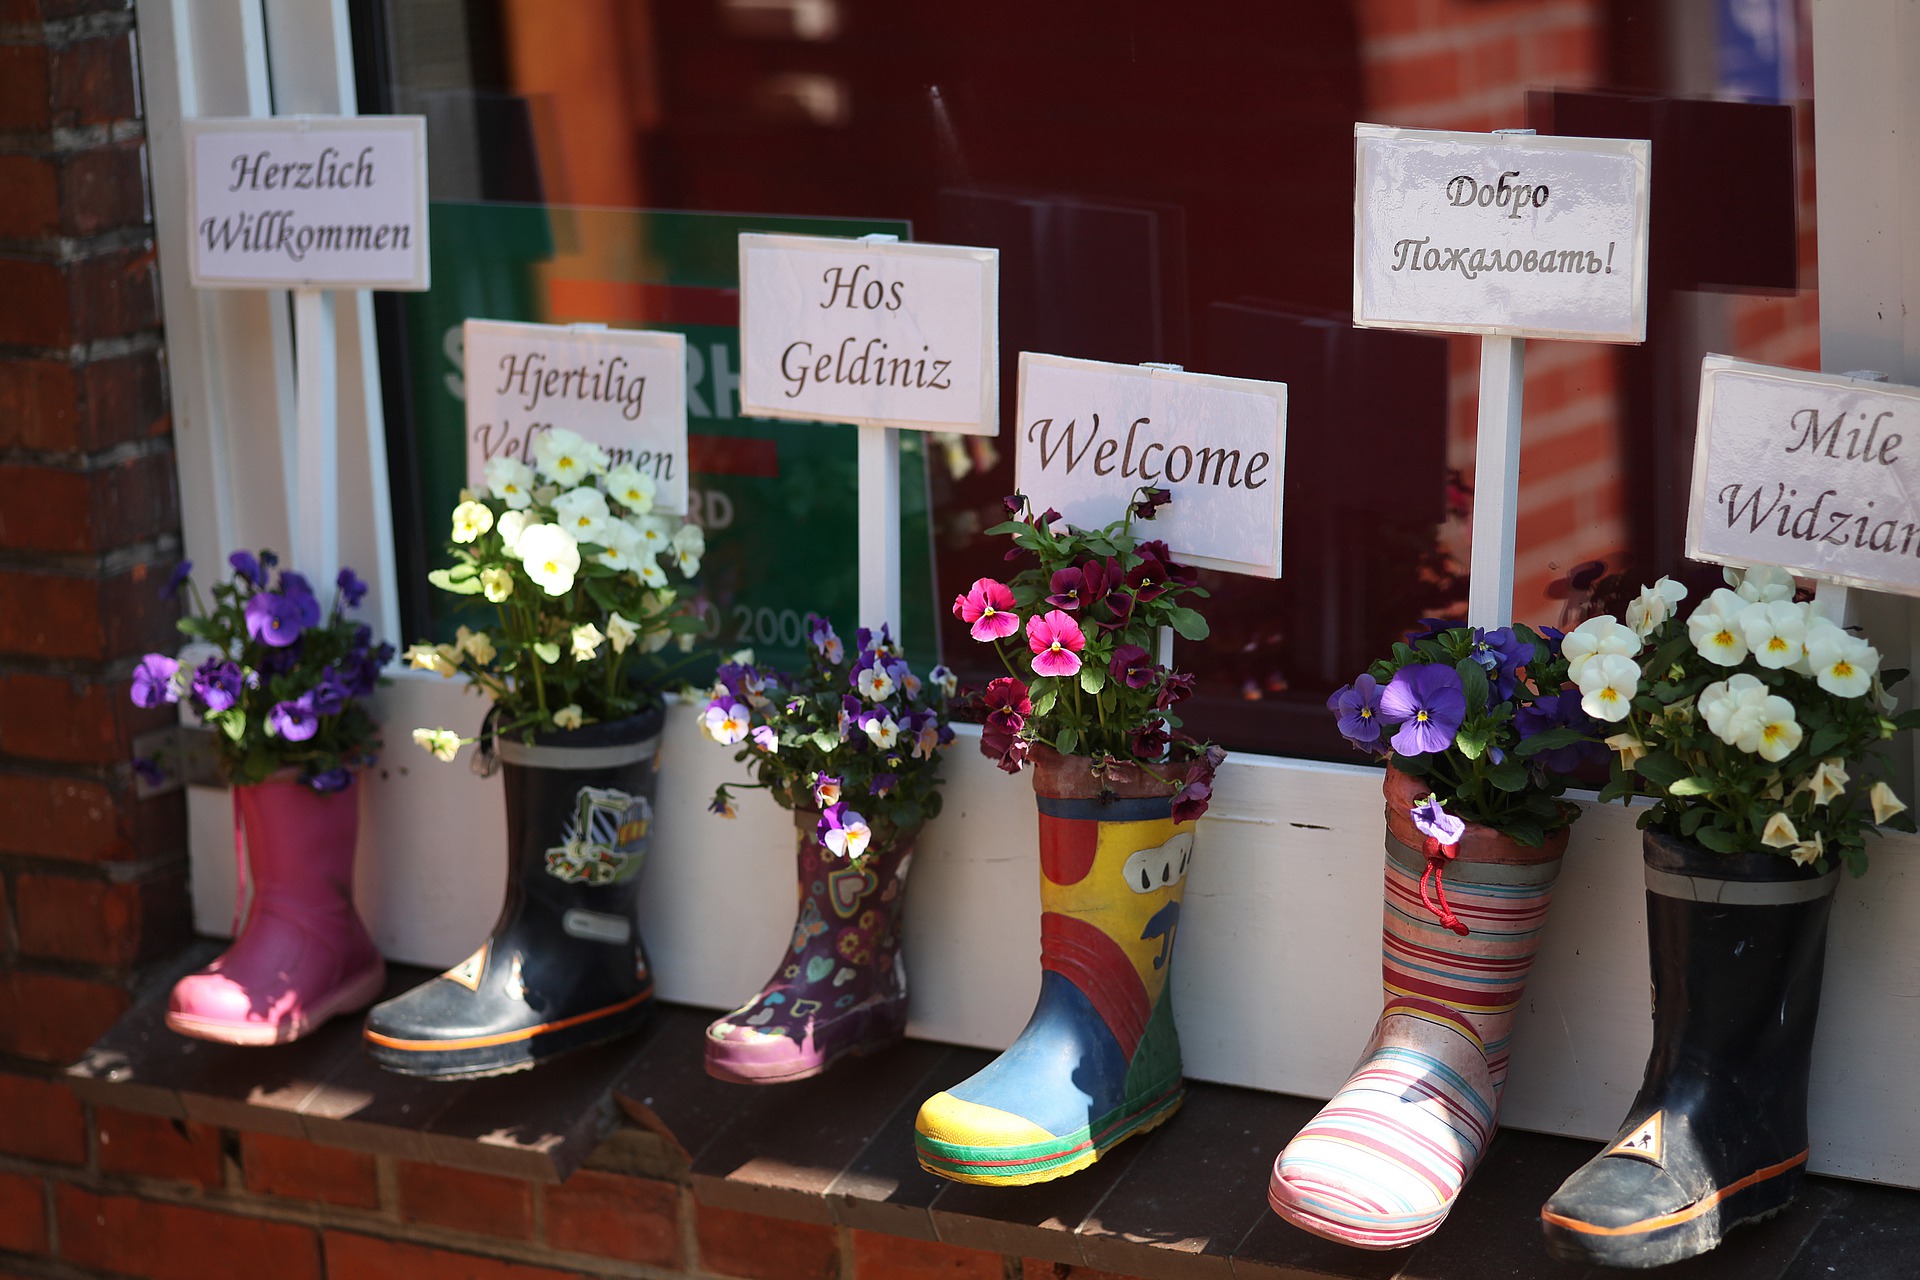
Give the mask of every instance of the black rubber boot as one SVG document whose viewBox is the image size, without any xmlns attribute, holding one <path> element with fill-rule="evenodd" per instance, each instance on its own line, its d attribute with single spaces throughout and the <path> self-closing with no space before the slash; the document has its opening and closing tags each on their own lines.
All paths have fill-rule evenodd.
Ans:
<svg viewBox="0 0 1920 1280">
<path fill-rule="evenodd" d="M 441 1078 L 489 1076 L 532 1067 L 553 1056 L 631 1033 L 646 1021 L 655 987 L 636 918 L 639 873 L 649 841 L 662 713 L 657 710 L 628 720 L 538 736 L 535 746 L 503 739 L 496 744 L 505 782 L 509 867 L 506 901 L 490 937 L 463 964 L 371 1010 L 364 1032 L 368 1052 L 379 1065 L 402 1074 Z"/>
<path fill-rule="evenodd" d="M 1733 1227 L 1768 1216 L 1790 1203 L 1800 1187 L 1808 1154 L 1807 1117 L 1808 1078 L 1836 869 L 1822 876 L 1777 854 L 1724 855 L 1650 831 L 1644 837 L 1653 997 L 1654 1043 L 1642 1087 L 1614 1143 L 1565 1181 L 1541 1210 L 1549 1252 L 1563 1260 L 1627 1268 L 1655 1267 L 1709 1251 Z"/>
</svg>

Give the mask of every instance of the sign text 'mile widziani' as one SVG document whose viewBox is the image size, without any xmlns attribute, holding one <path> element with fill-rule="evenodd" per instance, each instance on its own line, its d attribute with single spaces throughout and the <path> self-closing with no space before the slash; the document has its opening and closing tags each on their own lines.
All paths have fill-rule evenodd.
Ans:
<svg viewBox="0 0 1920 1280">
<path fill-rule="evenodd" d="M 1703 364 L 1686 553 L 1692 558 L 1734 565 L 1768 564 L 1840 583 L 1920 596 L 1920 389 L 1754 364 L 1710 354 Z"/>
</svg>

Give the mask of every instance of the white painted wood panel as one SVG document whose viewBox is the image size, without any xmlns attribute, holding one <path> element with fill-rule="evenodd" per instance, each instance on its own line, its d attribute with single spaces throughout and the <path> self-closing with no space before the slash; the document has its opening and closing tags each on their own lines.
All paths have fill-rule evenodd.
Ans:
<svg viewBox="0 0 1920 1280">
<path fill-rule="evenodd" d="M 1378 770 L 1245 756 L 1229 759 L 1202 827 L 1180 931 L 1174 998 L 1190 1077 L 1323 1098 L 1343 1083 L 1379 1010 L 1381 830 Z M 1504 1122 L 1517 1127 L 1596 1139 L 1611 1136 L 1638 1085 L 1650 1039 L 1643 886 L 1633 812 L 1589 804 L 1570 844 L 1545 943 L 1518 1023 Z M 1037 824 L 1028 779 L 1000 774 L 964 730 L 947 763 L 946 812 L 922 834 L 912 868 L 905 931 L 916 1037 L 998 1048 L 1019 1033 L 1039 989 Z M 704 811 L 715 784 L 738 772 L 728 752 L 700 738 L 690 708 L 673 708 L 664 744 L 656 842 L 644 875 L 643 927 L 664 998 L 720 1010 L 744 1002 L 775 969 L 794 922 L 793 847 L 787 814 L 750 792 L 731 823 Z M 381 772 L 367 781 L 357 896 L 379 943 L 392 958 L 441 967 L 464 958 L 492 926 L 505 876 L 504 807 L 498 782 L 431 759 L 407 740 L 414 725 L 474 726 L 482 705 L 439 677 L 405 672 L 379 698 L 390 745 Z M 1920 1110 L 1911 1101 L 1911 1065 L 1920 1049 L 1920 958 L 1910 940 L 1920 913 L 1920 879 L 1911 871 L 1920 840 L 1904 836 L 1875 848 L 1873 871 L 1839 890 L 1814 1074 L 1814 1170 L 1920 1187 Z M 203 932 L 223 934 L 231 918 L 232 872 L 226 792 L 195 792 L 195 916 Z"/>
</svg>

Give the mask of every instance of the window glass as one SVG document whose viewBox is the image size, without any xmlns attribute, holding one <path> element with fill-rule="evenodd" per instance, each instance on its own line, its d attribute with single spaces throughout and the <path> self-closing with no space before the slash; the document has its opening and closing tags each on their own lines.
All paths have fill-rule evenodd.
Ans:
<svg viewBox="0 0 1920 1280">
<path fill-rule="evenodd" d="M 1001 547 L 983 537 L 1011 486 L 1016 357 L 1024 350 L 1279 380 L 1290 386 L 1283 581 L 1206 574 L 1214 637 L 1179 653 L 1202 677 L 1188 725 L 1235 748 L 1345 759 L 1324 699 L 1422 616 L 1463 614 L 1471 528 L 1478 339 L 1354 330 L 1350 325 L 1353 122 L 1471 130 L 1502 128 L 1654 138 L 1653 290 L 1646 346 L 1529 343 L 1514 615 L 1564 626 L 1664 571 L 1707 579 L 1679 556 L 1700 356 L 1709 350 L 1809 368 L 1818 364 L 1806 23 L 1794 0 L 1545 0 L 1386 2 L 1207 0 L 1181 6 L 986 0 L 569 0 L 364 0 L 357 13 L 365 106 L 428 116 L 436 257 L 433 294 L 404 302 L 394 429 L 404 541 L 433 544 L 452 494 L 448 328 L 467 315 L 680 327 L 695 349 L 690 406 L 704 519 L 754 519 L 709 585 L 728 645 L 749 638 L 777 655 L 792 612 L 820 601 L 850 624 L 854 502 L 850 444 L 831 462 L 835 430 L 738 418 L 732 279 L 692 265 L 735 230 L 797 219 L 831 235 L 901 227 L 914 237 L 1002 250 L 1002 440 L 927 437 L 908 461 L 910 640 L 977 681 L 997 673 L 944 607 L 977 576 L 1002 574 Z M 1702 215 L 1713 200 L 1746 211 L 1733 228 Z"/>
</svg>

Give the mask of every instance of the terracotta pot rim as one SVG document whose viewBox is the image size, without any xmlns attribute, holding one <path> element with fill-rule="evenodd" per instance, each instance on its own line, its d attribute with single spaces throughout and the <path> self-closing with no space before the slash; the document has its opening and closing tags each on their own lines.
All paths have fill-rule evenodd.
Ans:
<svg viewBox="0 0 1920 1280">
<path fill-rule="evenodd" d="M 1515 865 L 1530 865 L 1554 860 L 1563 856 L 1570 833 L 1570 825 L 1548 834 L 1542 846 L 1530 848 L 1483 824 L 1467 821 L 1466 830 L 1459 843 L 1456 859 L 1463 862 Z M 1419 850 L 1426 838 L 1412 822 L 1409 808 L 1432 789 L 1419 780 L 1399 770 L 1389 762 L 1383 784 L 1386 824 L 1390 833 L 1408 847 Z"/>
</svg>

